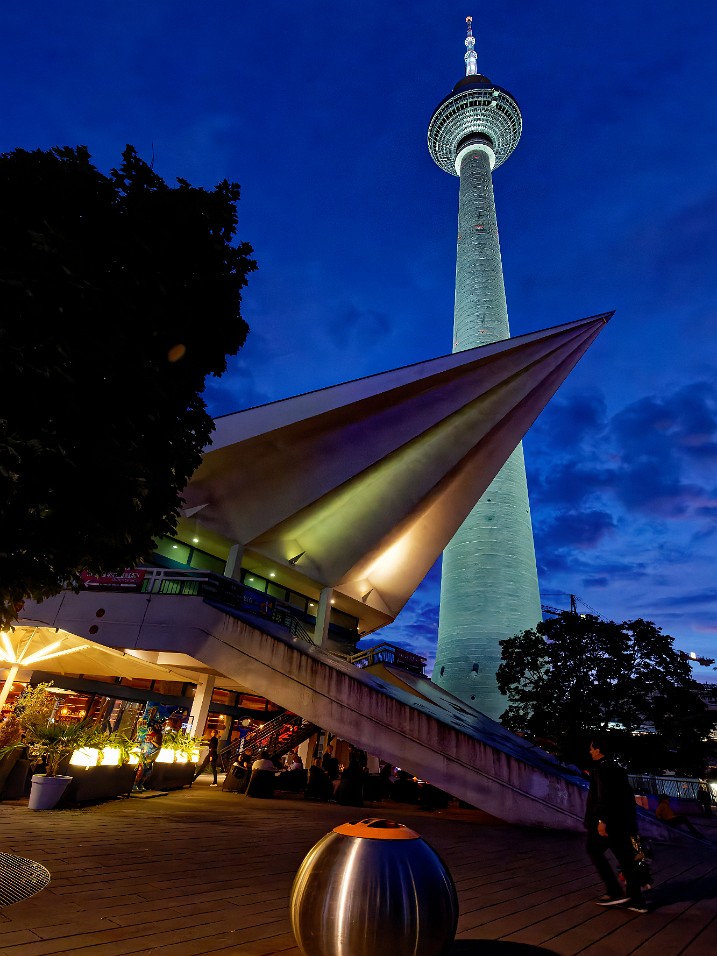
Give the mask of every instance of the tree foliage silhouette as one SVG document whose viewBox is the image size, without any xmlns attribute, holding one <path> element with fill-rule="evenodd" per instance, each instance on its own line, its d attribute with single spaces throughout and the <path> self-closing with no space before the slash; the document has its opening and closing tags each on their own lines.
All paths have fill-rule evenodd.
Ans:
<svg viewBox="0 0 717 956">
<path fill-rule="evenodd" d="M 95 168 L 85 147 L 13 152 L 0 156 L 0 343 L 3 393 L 0 403 L 0 627 L 10 624 L 23 598 L 41 599 L 78 582 L 81 571 L 112 572 L 131 566 L 152 550 L 155 537 L 174 531 L 183 488 L 199 462 L 213 426 L 201 396 L 207 375 L 219 376 L 245 340 L 248 329 L 240 314 L 241 291 L 254 264 L 247 243 L 234 244 L 239 185 L 225 181 L 209 192 L 181 180 L 171 188 L 128 146 L 117 169 L 105 176 Z"/>
<path fill-rule="evenodd" d="M 612 730 L 616 748 L 635 771 L 671 769 L 681 772 L 701 772 L 707 749 L 705 739 L 713 725 L 684 654 L 673 649 L 673 639 L 653 623 L 639 619 L 620 623 L 565 611 L 538 624 L 536 628 L 502 641 L 502 662 L 496 674 L 500 691 L 508 697 L 509 705 L 500 720 L 506 727 L 555 744 L 562 758 L 579 763 L 584 759 L 592 731 Z"/>
</svg>

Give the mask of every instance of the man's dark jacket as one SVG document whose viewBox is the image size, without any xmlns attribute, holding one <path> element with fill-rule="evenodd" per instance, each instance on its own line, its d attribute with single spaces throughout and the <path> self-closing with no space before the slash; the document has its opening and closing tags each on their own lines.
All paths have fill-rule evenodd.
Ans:
<svg viewBox="0 0 717 956">
<path fill-rule="evenodd" d="M 587 800 L 585 820 L 585 825 L 588 830 L 597 830 L 598 821 L 602 821 L 607 825 L 608 836 L 637 834 L 635 795 L 629 783 L 626 771 L 610 758 L 604 757 L 593 764 L 590 776 L 590 787 Z"/>
</svg>

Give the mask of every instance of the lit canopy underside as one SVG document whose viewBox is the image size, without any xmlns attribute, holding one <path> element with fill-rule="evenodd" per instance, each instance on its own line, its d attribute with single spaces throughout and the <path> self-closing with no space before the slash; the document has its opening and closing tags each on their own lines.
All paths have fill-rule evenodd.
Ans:
<svg viewBox="0 0 717 956">
<path fill-rule="evenodd" d="M 181 669 L 159 663 L 159 655 L 150 656 L 139 652 L 130 653 L 105 646 L 73 633 L 41 625 L 35 626 L 17 625 L 2 636 L 0 643 L 0 674 L 15 665 L 29 674 L 34 670 L 42 670 L 59 676 L 82 674 L 133 679 L 149 679 L 196 683 L 198 679 L 195 669 L 196 662 L 179 655 L 173 655 L 174 661 Z"/>
<path fill-rule="evenodd" d="M 365 630 L 372 630 L 396 616 L 554 392 L 609 319 L 608 313 L 347 383 L 219 418 L 213 443 L 184 493 L 187 510 L 201 526 L 287 569 L 298 571 L 318 588 L 329 587 L 358 604 Z"/>
</svg>

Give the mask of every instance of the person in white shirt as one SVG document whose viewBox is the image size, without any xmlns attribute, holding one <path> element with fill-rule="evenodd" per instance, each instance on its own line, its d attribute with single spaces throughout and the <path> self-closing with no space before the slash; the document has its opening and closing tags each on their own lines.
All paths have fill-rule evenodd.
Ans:
<svg viewBox="0 0 717 956">
<path fill-rule="evenodd" d="M 260 753 L 258 758 L 252 763 L 252 771 L 259 770 L 275 771 L 276 767 L 272 760 L 270 759 L 269 752 L 263 749 Z"/>
</svg>

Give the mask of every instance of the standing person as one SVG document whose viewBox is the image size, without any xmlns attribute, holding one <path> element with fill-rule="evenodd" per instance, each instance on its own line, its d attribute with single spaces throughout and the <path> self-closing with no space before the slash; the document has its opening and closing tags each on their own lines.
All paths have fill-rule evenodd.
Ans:
<svg viewBox="0 0 717 956">
<path fill-rule="evenodd" d="M 333 748 L 330 744 L 325 750 L 322 757 L 322 766 L 332 781 L 338 781 L 339 777 L 339 762 L 333 754 Z"/>
<path fill-rule="evenodd" d="M 308 770 L 308 780 L 304 795 L 304 799 L 311 800 L 328 801 L 331 797 L 333 793 L 333 785 L 327 773 L 322 767 L 321 758 L 315 758 Z"/>
<path fill-rule="evenodd" d="M 217 776 L 218 754 L 218 745 L 219 739 L 217 730 L 212 730 L 209 741 L 209 759 L 213 775 L 213 783 L 209 786 L 214 787 L 218 786 Z"/>
<path fill-rule="evenodd" d="M 363 807 L 363 787 L 365 772 L 361 762 L 360 753 L 355 750 L 351 752 L 348 765 L 341 774 L 340 780 L 335 792 L 336 800 L 340 805 Z"/>
<path fill-rule="evenodd" d="M 706 783 L 700 783 L 697 795 L 697 800 L 701 814 L 707 818 L 712 818 L 712 809 L 710 792 Z"/>
<path fill-rule="evenodd" d="M 621 906 L 639 914 L 649 912 L 641 891 L 639 871 L 635 860 L 636 852 L 631 839 L 637 836 L 636 806 L 634 794 L 624 769 L 611 758 L 609 741 L 602 735 L 595 734 L 589 748 L 592 764 L 586 810 L 585 823 L 588 834 L 586 847 L 589 856 L 605 885 L 606 893 L 595 902 L 603 906 Z M 613 868 L 605 855 L 609 848 L 619 864 L 626 881 L 626 891 L 623 890 Z"/>
</svg>

